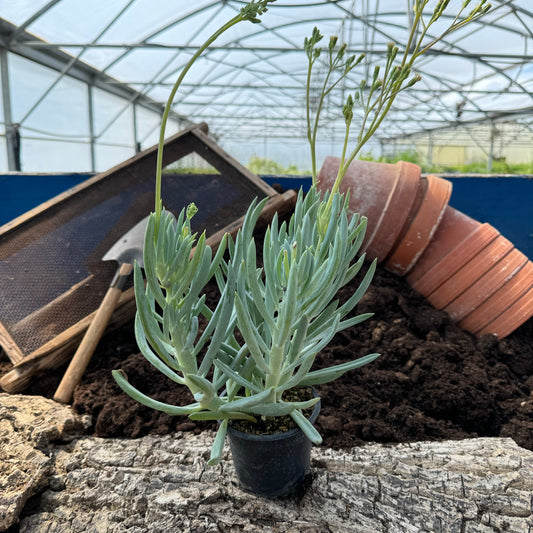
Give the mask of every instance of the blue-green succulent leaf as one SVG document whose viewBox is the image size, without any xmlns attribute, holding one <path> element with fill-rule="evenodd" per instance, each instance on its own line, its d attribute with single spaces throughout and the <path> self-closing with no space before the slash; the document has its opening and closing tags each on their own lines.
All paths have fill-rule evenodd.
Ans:
<svg viewBox="0 0 533 533">
<path fill-rule="evenodd" d="M 253 413 L 259 416 L 270 416 L 274 417 L 279 416 L 285 416 L 290 414 L 297 409 L 307 409 L 313 407 L 321 398 L 314 398 L 303 402 L 290 402 L 268 403 L 257 405 L 253 408 Z"/>
<path fill-rule="evenodd" d="M 353 361 L 337 365 L 327 368 L 310 372 L 300 383 L 302 385 L 310 385 L 308 386 L 323 384 L 337 379 L 347 372 L 367 364 L 375 360 L 381 354 L 373 353 L 365 356 Z"/>
<path fill-rule="evenodd" d="M 217 420 L 234 419 L 247 420 L 251 422 L 255 422 L 258 420 L 251 415 L 243 412 L 231 411 L 198 411 L 190 414 L 189 417 L 192 420 Z"/>
<path fill-rule="evenodd" d="M 201 408 L 199 404 L 195 403 L 185 406 L 175 406 L 158 401 L 151 398 L 142 393 L 128 382 L 126 375 L 122 370 L 112 370 L 113 377 L 119 386 L 124 392 L 137 401 L 142 404 L 153 409 L 164 412 L 171 415 L 188 415 L 200 410 Z"/>
<path fill-rule="evenodd" d="M 263 372 L 268 373 L 270 370 L 263 357 L 262 351 L 260 347 L 260 343 L 257 332 L 251 320 L 249 312 L 245 307 L 238 293 L 235 293 L 235 305 L 238 319 L 239 327 L 245 341 L 249 348 L 251 356 L 253 357 L 257 365 Z"/>
<path fill-rule="evenodd" d="M 144 357 L 158 370 L 170 379 L 179 384 L 184 384 L 183 378 L 174 372 L 172 369 L 179 371 L 179 366 L 174 359 L 166 357 L 160 359 L 152 350 L 146 340 L 139 316 L 137 315 L 135 319 L 135 331 L 137 343 L 140 350 Z"/>
<path fill-rule="evenodd" d="M 227 377 L 227 378 L 231 379 L 241 386 L 252 391 L 257 393 L 262 392 L 260 388 L 251 382 L 246 379 L 227 365 L 220 360 L 215 360 L 214 365 L 222 371 Z"/>
<path fill-rule="evenodd" d="M 265 402 L 269 403 L 273 403 L 276 397 L 274 388 L 270 388 L 261 392 L 226 403 L 220 409 L 221 412 L 234 411 L 254 412 L 254 406 Z"/>
<path fill-rule="evenodd" d="M 227 431 L 228 421 L 227 419 L 222 421 L 220 425 L 214 440 L 209 461 L 207 462 L 208 466 L 213 466 L 218 465 L 222 457 L 224 446 L 225 439 Z"/>
<path fill-rule="evenodd" d="M 298 425 L 311 442 L 318 445 L 322 443 L 322 438 L 320 434 L 307 418 L 298 410 L 294 410 L 289 414 Z"/>
</svg>

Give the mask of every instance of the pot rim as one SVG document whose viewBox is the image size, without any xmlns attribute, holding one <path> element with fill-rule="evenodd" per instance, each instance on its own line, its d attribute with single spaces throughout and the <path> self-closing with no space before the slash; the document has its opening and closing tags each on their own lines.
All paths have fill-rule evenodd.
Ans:
<svg viewBox="0 0 533 533">
<path fill-rule="evenodd" d="M 231 427 L 228 423 L 227 431 L 228 433 L 244 440 L 255 441 L 272 441 L 286 439 L 303 432 L 299 427 L 284 432 L 280 432 L 269 434 L 259 434 L 261 435 L 246 433 Z M 308 419 L 313 425 L 318 417 L 321 407 L 321 399 L 315 404 L 311 415 Z M 313 388 L 313 393 L 315 397 L 319 396 Z"/>
</svg>

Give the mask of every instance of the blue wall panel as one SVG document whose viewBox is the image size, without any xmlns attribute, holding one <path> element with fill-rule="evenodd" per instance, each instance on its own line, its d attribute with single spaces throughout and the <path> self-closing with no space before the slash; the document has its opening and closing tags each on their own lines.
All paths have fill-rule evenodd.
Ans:
<svg viewBox="0 0 533 533">
<path fill-rule="evenodd" d="M 500 177 L 444 176 L 454 184 L 449 205 L 482 223 L 489 223 L 508 239 L 521 251 L 533 260 L 533 176 Z M 278 183 L 285 189 L 303 187 L 306 191 L 311 183 L 309 177 L 295 177 L 263 176 L 264 180 L 271 185 Z"/>
<path fill-rule="evenodd" d="M 445 177 L 453 183 L 453 190 L 449 205 L 482 222 L 488 222 L 496 228 L 520 250 L 533 260 L 533 180 L 532 176 L 502 177 Z M 92 174 L 66 174 L 50 175 L 0 174 L 0 226 L 40 204 L 89 178 Z M 303 187 L 306 191 L 310 185 L 310 177 L 306 176 L 289 177 L 285 176 L 262 176 L 268 184 L 278 183 L 286 189 Z"/>
<path fill-rule="evenodd" d="M 76 173 L 72 174 L 60 174 L 56 175 L 46 174 L 8 174 L 0 175 L 0 226 L 23 214 L 33 208 L 61 193 L 73 187 L 92 176 L 92 174 L 83 174 Z"/>
<path fill-rule="evenodd" d="M 449 178 L 453 185 L 452 193 L 449 204 L 456 209 L 481 222 L 488 222 L 498 230 L 504 236 L 513 242 L 516 247 L 533 260 L 533 179 L 526 177 L 455 177 Z"/>
</svg>

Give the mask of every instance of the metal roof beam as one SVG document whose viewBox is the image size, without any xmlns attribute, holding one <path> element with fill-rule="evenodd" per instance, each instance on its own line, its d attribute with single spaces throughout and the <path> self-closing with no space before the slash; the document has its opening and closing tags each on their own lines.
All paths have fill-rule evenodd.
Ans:
<svg viewBox="0 0 533 533">
<path fill-rule="evenodd" d="M 489 124 L 495 122 L 505 122 L 512 118 L 513 119 L 520 117 L 524 118 L 529 115 L 533 116 L 533 106 L 515 110 L 491 112 L 487 112 L 485 117 L 464 121 L 451 122 L 445 125 L 439 127 L 423 129 L 418 131 L 405 134 L 401 136 L 381 137 L 384 142 L 394 141 L 404 137 L 414 137 L 438 131 L 442 131 L 451 130 L 458 127 L 472 126 L 485 124 Z"/>
<path fill-rule="evenodd" d="M 28 41 L 35 42 L 35 36 L 31 35 L 26 32 L 20 35 L 17 41 L 10 42 L 10 37 L 17 27 L 5 20 L 0 18 L 0 36 L 2 45 L 9 51 L 61 73 L 67 65 L 72 62 L 73 57 L 65 52 L 60 50 L 56 47 L 46 47 L 42 48 L 28 45 Z M 158 113 L 163 112 L 163 107 L 157 102 L 115 79 L 82 61 L 77 60 L 69 67 L 68 74 L 73 78 L 130 101 L 134 101 L 146 108 Z M 183 118 L 173 113 L 173 119 Z"/>
<path fill-rule="evenodd" d="M 20 36 L 24 34 L 26 28 L 38 19 L 58 3 L 61 1 L 59 0 L 51 0 L 46 4 L 38 10 L 29 18 L 25 21 L 13 31 L 9 38 L 10 42 L 16 41 Z"/>
<path fill-rule="evenodd" d="M 26 45 L 36 48 L 90 48 L 119 49 L 157 49 L 186 51 L 197 52 L 198 46 L 146 42 L 114 43 L 80 43 L 58 42 L 51 43 L 40 41 L 25 41 Z M 488 59 L 503 60 L 508 59 L 528 61 L 533 60 L 533 54 L 506 54 L 490 52 L 477 53 L 461 52 L 433 48 L 425 52 L 424 56 L 446 56 L 470 59 Z M 253 53 L 270 53 L 283 54 L 291 52 L 304 53 L 300 47 L 273 46 L 245 46 L 233 44 L 229 45 L 210 45 L 209 52 L 226 51 L 243 51 Z M 388 53 L 386 49 L 369 50 L 363 47 L 351 47 L 346 49 L 347 54 L 359 54 L 384 56 Z"/>
</svg>

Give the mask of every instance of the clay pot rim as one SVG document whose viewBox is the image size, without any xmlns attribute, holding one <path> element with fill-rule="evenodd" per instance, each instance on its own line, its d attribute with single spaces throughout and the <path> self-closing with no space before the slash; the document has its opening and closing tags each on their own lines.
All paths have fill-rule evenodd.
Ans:
<svg viewBox="0 0 533 533">
<path fill-rule="evenodd" d="M 397 178 L 389 193 L 388 198 L 372 235 L 368 239 L 365 249 L 369 256 L 377 258 L 378 262 L 382 262 L 390 253 L 403 229 L 416 198 L 417 190 L 421 175 L 420 167 L 412 163 L 400 161 L 395 164 L 398 169 Z"/>
<path fill-rule="evenodd" d="M 391 271 L 400 275 L 406 275 L 414 266 L 432 239 L 444 214 L 452 191 L 452 185 L 449 181 L 430 174 L 427 178 L 427 189 L 421 204 L 412 222 L 405 232 L 400 242 L 385 261 L 385 267 Z"/>
</svg>

